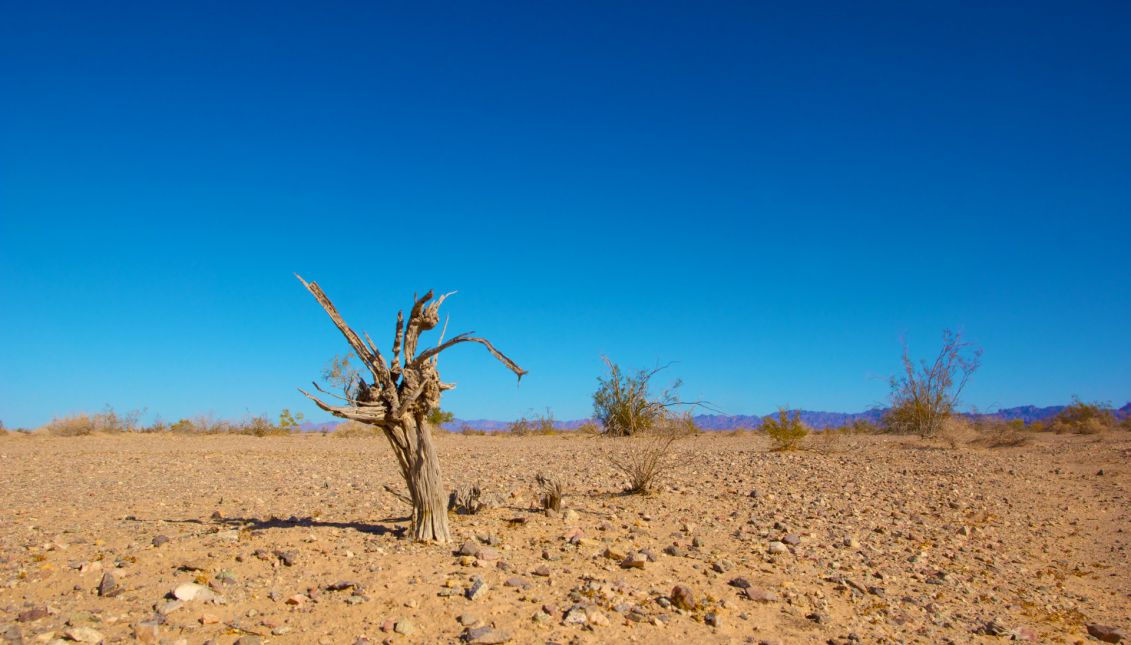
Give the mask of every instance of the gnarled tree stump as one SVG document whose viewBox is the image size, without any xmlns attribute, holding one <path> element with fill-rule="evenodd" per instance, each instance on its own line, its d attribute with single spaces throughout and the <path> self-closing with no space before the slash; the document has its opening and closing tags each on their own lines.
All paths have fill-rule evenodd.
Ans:
<svg viewBox="0 0 1131 645">
<path fill-rule="evenodd" d="M 463 342 L 479 343 L 521 379 L 526 372 L 499 351 L 486 339 L 460 334 L 416 354 L 421 333 L 434 329 L 439 321 L 438 308 L 451 293 L 434 299 L 432 290 L 415 301 L 406 323 L 402 312 L 398 312 L 394 338 L 391 365 L 387 362 L 367 334 L 364 340 L 347 325 L 329 299 L 317 284 L 297 277 L 318 301 L 371 374 L 371 383 L 363 377 L 342 396 L 327 392 L 314 383 L 319 391 L 343 400 L 345 405 L 330 405 L 300 388 L 301 392 L 322 409 L 338 417 L 372 425 L 381 429 L 392 447 L 408 489 L 412 509 L 413 532 L 416 541 L 450 542 L 445 492 L 439 463 L 426 417 L 433 409 L 438 408 L 442 392 L 454 388 L 453 384 L 442 382 L 437 371 L 438 355 L 446 349 Z"/>
</svg>

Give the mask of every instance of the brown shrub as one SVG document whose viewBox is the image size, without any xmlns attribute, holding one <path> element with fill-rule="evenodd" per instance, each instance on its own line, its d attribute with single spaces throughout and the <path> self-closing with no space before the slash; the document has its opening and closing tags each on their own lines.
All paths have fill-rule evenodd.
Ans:
<svg viewBox="0 0 1131 645">
<path fill-rule="evenodd" d="M 629 480 L 624 492 L 631 494 L 650 494 L 659 480 L 677 465 L 671 454 L 672 445 L 678 440 L 689 436 L 693 433 L 694 423 L 690 421 L 690 414 L 666 418 L 646 428 L 639 427 L 630 435 L 617 437 L 606 432 L 602 440 L 608 442 L 609 450 L 606 457 L 610 464 Z"/>
<path fill-rule="evenodd" d="M 351 420 L 347 420 L 337 425 L 333 433 L 333 437 L 344 438 L 369 437 L 379 437 L 383 436 L 382 431 L 377 427 Z"/>
</svg>

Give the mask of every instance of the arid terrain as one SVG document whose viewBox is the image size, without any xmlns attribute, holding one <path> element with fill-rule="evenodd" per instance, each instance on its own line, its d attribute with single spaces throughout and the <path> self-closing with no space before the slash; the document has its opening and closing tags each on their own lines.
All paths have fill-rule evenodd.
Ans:
<svg viewBox="0 0 1131 645">
<path fill-rule="evenodd" d="M 402 537 L 408 508 L 382 488 L 404 486 L 383 438 L 132 435 L 77 437 L 0 435 L 0 632 L 7 641 L 34 643 L 63 639 L 91 642 L 236 643 L 474 642 L 649 643 L 994 642 L 1010 638 L 1040 642 L 1088 642 L 1088 623 L 1131 629 L 1131 435 L 1117 432 L 1101 437 L 1039 435 L 1026 447 L 950 450 L 907 437 L 847 436 L 829 451 L 772 452 L 762 435 L 708 434 L 683 441 L 675 448 L 679 466 L 652 497 L 620 495 L 622 483 L 600 455 L 617 441 L 582 436 L 508 437 L 441 435 L 437 441 L 448 485 L 478 484 L 501 504 L 475 515 L 452 515 L 452 545 L 416 544 Z M 568 483 L 562 514 L 537 511 L 534 476 L 541 471 Z"/>
</svg>

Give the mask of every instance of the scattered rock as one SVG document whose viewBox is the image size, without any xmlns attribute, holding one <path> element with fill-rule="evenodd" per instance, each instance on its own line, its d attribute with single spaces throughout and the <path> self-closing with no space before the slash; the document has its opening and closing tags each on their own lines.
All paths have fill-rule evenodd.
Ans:
<svg viewBox="0 0 1131 645">
<path fill-rule="evenodd" d="M 117 595 L 122 591 L 111 572 L 105 572 L 100 581 L 97 591 L 98 596 L 103 597 L 111 597 Z"/>
<path fill-rule="evenodd" d="M 212 590 L 205 586 L 194 583 L 183 583 L 174 588 L 173 595 L 176 599 L 184 601 L 192 601 L 197 600 L 206 601 L 215 599 L 216 595 Z"/>
<path fill-rule="evenodd" d="M 732 579 L 728 583 L 729 585 L 740 589 L 748 589 L 752 586 L 751 582 L 747 579 L 743 577 L 737 577 Z"/>
<path fill-rule="evenodd" d="M 275 556 L 286 566 L 289 567 L 294 566 L 297 562 L 297 554 L 293 551 L 283 551 L 279 550 L 274 552 Z"/>
<path fill-rule="evenodd" d="M 90 627 L 81 626 L 68 628 L 64 633 L 68 639 L 76 642 L 83 643 L 97 644 L 104 642 L 104 637 L 101 633 Z"/>
<path fill-rule="evenodd" d="M 544 577 L 549 577 L 551 574 L 550 568 L 544 565 L 540 565 L 534 569 L 532 573 L 537 576 Z"/>
<path fill-rule="evenodd" d="M 726 573 L 734 568 L 734 564 L 728 560 L 723 559 L 717 561 L 712 564 L 712 569 L 718 573 Z"/>
<path fill-rule="evenodd" d="M 410 635 L 416 632 L 416 626 L 411 620 L 405 619 L 401 619 L 396 622 L 393 629 L 397 633 L 404 635 Z"/>
<path fill-rule="evenodd" d="M 485 626 L 466 630 L 460 638 L 469 645 L 499 645 L 511 641 L 511 634 L 505 630 Z"/>
<path fill-rule="evenodd" d="M 170 538 L 164 535 L 158 535 L 153 538 L 151 543 L 155 547 L 159 547 L 169 542 Z"/>
<path fill-rule="evenodd" d="M 464 542 L 456 553 L 459 556 L 469 556 L 474 557 L 479 553 L 480 547 L 478 543 L 471 540 L 469 540 Z"/>
<path fill-rule="evenodd" d="M 630 568 L 643 569 L 648 560 L 647 561 L 647 556 L 641 553 L 634 553 L 620 561 L 620 566 L 627 569 Z"/>
<path fill-rule="evenodd" d="M 769 553 L 774 554 L 784 554 L 789 552 L 788 547 L 783 543 L 779 541 L 770 541 L 768 547 Z"/>
<path fill-rule="evenodd" d="M 485 596 L 488 590 L 488 586 L 486 582 L 478 578 L 473 581 L 471 586 L 466 590 L 465 595 L 469 600 L 477 600 Z"/>
<path fill-rule="evenodd" d="M 48 610 L 44 607 L 37 607 L 32 609 L 19 613 L 17 617 L 17 622 L 33 622 L 47 617 L 49 614 Z"/>
<path fill-rule="evenodd" d="M 788 534 L 783 537 L 781 541 L 785 544 L 795 546 L 800 544 L 801 540 L 799 536 L 794 534 Z"/>
<path fill-rule="evenodd" d="M 752 587 L 744 589 L 744 594 L 749 600 L 757 602 L 766 603 L 775 602 L 779 601 L 779 596 L 774 592 Z"/>
<path fill-rule="evenodd" d="M 1108 643 L 1119 643 L 1127 638 L 1125 634 L 1122 630 L 1115 627 L 1097 624 L 1088 624 L 1086 627 L 1089 635 L 1101 641 Z"/>
<path fill-rule="evenodd" d="M 676 585 L 672 590 L 670 594 L 670 598 L 673 605 L 679 609 L 690 610 L 694 610 L 698 603 L 694 591 L 689 587 L 685 585 Z"/>
</svg>

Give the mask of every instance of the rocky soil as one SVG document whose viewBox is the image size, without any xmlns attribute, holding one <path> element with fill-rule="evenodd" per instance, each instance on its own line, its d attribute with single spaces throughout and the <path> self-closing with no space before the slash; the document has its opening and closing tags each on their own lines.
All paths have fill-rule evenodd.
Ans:
<svg viewBox="0 0 1131 645">
<path fill-rule="evenodd" d="M 715 434 L 686 440 L 676 448 L 679 467 L 651 497 L 620 495 L 623 482 L 600 456 L 623 446 L 594 437 L 440 437 L 441 458 L 451 485 L 478 483 L 497 505 L 478 514 L 451 516 L 456 542 L 449 546 L 415 544 L 401 537 L 408 509 L 382 486 L 403 488 L 384 440 L 325 436 L 275 437 L 98 436 L 69 439 L 0 435 L 0 638 L 13 642 L 313 643 L 554 642 L 706 643 L 996 642 L 1011 638 L 1039 642 L 1116 642 L 1131 626 L 1131 437 L 1118 433 L 1103 438 L 1043 436 L 1025 447 L 953 450 L 901 437 L 846 437 L 818 451 L 772 453 L 761 436 Z M 538 511 L 534 475 L 541 472 L 568 483 L 562 513 Z"/>
</svg>

